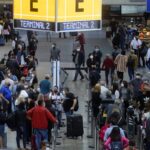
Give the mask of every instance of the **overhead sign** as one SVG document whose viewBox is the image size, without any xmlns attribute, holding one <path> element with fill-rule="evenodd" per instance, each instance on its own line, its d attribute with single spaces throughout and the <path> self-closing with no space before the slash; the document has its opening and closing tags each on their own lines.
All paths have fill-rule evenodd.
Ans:
<svg viewBox="0 0 150 150">
<path fill-rule="evenodd" d="M 149 12 L 150 14 L 150 0 L 147 0 L 147 12 Z"/>
<path fill-rule="evenodd" d="M 102 0 L 14 0 L 14 27 L 17 28 L 29 29 L 54 31 L 63 32 L 69 31 L 90 30 L 97 30 L 101 29 L 102 13 Z"/>
</svg>

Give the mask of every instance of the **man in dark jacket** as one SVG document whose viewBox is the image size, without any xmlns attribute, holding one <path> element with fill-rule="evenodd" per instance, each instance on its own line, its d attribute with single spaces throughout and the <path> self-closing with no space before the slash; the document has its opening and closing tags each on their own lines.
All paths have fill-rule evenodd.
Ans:
<svg viewBox="0 0 150 150">
<path fill-rule="evenodd" d="M 77 100 L 73 93 L 72 94 L 67 86 L 65 89 L 64 87 L 64 93 L 65 99 L 63 103 L 63 108 L 66 115 L 67 116 L 73 114 L 74 109 L 76 104 L 77 104 Z"/>
<path fill-rule="evenodd" d="M 82 73 L 80 68 L 83 63 L 84 59 L 84 55 L 82 51 L 81 52 L 81 47 L 77 47 L 76 52 L 77 50 L 76 55 L 74 61 L 76 69 L 76 71 L 75 76 L 73 81 L 76 81 L 79 73 L 81 77 L 81 80 L 85 79 L 84 78 L 83 73 Z"/>
</svg>

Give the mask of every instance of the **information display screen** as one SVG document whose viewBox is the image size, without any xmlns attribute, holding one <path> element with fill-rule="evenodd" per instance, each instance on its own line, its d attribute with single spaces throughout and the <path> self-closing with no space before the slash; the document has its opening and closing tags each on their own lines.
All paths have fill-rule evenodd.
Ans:
<svg viewBox="0 0 150 150">
<path fill-rule="evenodd" d="M 133 14 L 144 13 L 146 10 L 146 6 L 145 5 L 141 6 L 137 5 L 137 6 L 126 5 L 122 5 L 121 8 L 121 13 L 124 14 Z"/>
</svg>

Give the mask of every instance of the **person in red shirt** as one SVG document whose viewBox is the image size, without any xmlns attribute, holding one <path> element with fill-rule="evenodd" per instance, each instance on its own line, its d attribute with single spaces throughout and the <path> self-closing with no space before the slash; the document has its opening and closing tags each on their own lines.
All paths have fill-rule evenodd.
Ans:
<svg viewBox="0 0 150 150">
<path fill-rule="evenodd" d="M 32 125 L 33 130 L 36 138 L 35 139 L 36 146 L 37 150 L 40 150 L 41 148 L 41 142 L 47 142 L 48 136 L 48 120 L 49 120 L 54 123 L 58 122 L 57 121 L 55 117 L 50 113 L 52 112 L 49 112 L 47 108 L 44 107 L 44 101 L 42 98 L 38 100 L 38 106 L 35 107 L 31 109 L 27 112 L 27 117 L 31 119 Z"/>
<path fill-rule="evenodd" d="M 109 85 L 109 75 L 111 75 L 111 82 L 114 80 L 112 80 L 114 69 L 114 62 L 110 55 L 108 54 L 107 54 L 105 59 L 104 60 L 102 65 L 102 69 L 106 70 L 105 71 L 105 76 L 106 84 Z"/>
</svg>

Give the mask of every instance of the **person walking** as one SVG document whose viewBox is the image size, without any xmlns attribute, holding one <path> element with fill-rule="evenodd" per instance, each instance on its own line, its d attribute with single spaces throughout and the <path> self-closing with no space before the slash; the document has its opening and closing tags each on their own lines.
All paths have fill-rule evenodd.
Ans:
<svg viewBox="0 0 150 150">
<path fill-rule="evenodd" d="M 140 68 L 140 50 L 142 45 L 142 41 L 137 37 L 139 36 L 134 36 L 134 37 L 131 42 L 130 47 L 135 51 L 133 52 L 137 55 L 138 59 L 138 65 Z"/>
<path fill-rule="evenodd" d="M 83 63 L 82 63 L 84 67 L 85 61 L 85 47 L 84 49 L 85 41 L 85 37 L 83 33 L 81 32 L 79 32 L 75 40 L 79 43 L 80 49 L 83 54 Z"/>
<path fill-rule="evenodd" d="M 102 69 L 106 70 L 105 71 L 105 76 L 106 84 L 109 85 L 109 75 L 111 75 L 111 77 L 110 81 L 112 82 L 113 81 L 112 78 L 114 70 L 114 62 L 112 58 L 111 58 L 109 54 L 107 54 L 106 57 L 103 62 Z"/>
<path fill-rule="evenodd" d="M 85 39 L 84 34 L 80 32 L 79 32 L 76 38 L 76 41 L 78 41 L 80 45 L 81 49 L 81 51 L 83 51 L 84 53 L 85 48 L 84 50 Z"/>
<path fill-rule="evenodd" d="M 141 48 L 142 42 L 138 37 L 139 36 L 134 36 L 134 37 L 131 42 L 130 47 L 134 50 L 135 54 L 137 54 L 138 56 L 139 50 L 140 46 Z"/>
<path fill-rule="evenodd" d="M 44 97 L 43 95 L 43 100 L 41 97 L 38 101 L 38 105 L 35 107 L 29 110 L 27 113 L 28 118 L 31 119 L 32 125 L 33 130 L 36 138 L 35 139 L 36 146 L 37 150 L 40 150 L 41 148 L 41 143 L 44 142 L 46 143 L 48 139 L 48 121 L 49 119 L 52 123 L 56 123 L 57 121 L 56 119 L 49 110 L 44 107 Z"/>
<path fill-rule="evenodd" d="M 116 57 L 114 62 L 116 65 L 117 74 L 118 78 L 122 81 L 124 76 L 124 72 L 126 71 L 127 59 L 129 58 L 125 55 L 125 51 L 122 51 L 121 54 L 117 55 L 117 57 Z"/>
<path fill-rule="evenodd" d="M 53 43 L 51 48 L 50 51 L 50 61 L 53 61 L 60 60 L 60 50 L 56 47 L 56 43 Z"/>
<path fill-rule="evenodd" d="M 131 50 L 129 56 L 128 55 L 127 65 L 129 78 L 130 80 L 134 79 L 135 73 L 135 69 L 137 68 L 138 64 L 138 59 L 137 55 L 134 54 L 134 50 Z"/>
<path fill-rule="evenodd" d="M 81 52 L 81 47 L 77 47 L 76 52 L 75 58 L 74 61 L 76 70 L 75 75 L 73 81 L 76 81 L 79 73 L 81 77 L 81 80 L 85 79 L 84 78 L 84 76 L 82 72 L 81 71 L 81 66 L 83 63 L 84 59 L 84 55 L 82 51 Z"/>
</svg>

